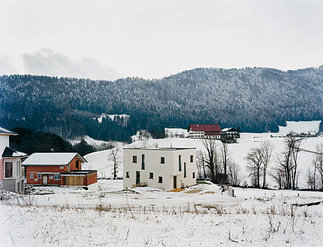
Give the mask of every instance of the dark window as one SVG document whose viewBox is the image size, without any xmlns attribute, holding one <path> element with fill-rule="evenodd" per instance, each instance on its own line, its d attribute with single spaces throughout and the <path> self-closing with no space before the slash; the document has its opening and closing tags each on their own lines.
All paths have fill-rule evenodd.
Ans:
<svg viewBox="0 0 323 247">
<path fill-rule="evenodd" d="M 161 164 L 165 164 L 165 157 L 161 157 L 161 161 L 160 162 Z"/>
<path fill-rule="evenodd" d="M 60 180 L 60 175 L 56 174 L 54 174 L 54 180 Z"/>
<path fill-rule="evenodd" d="M 13 163 L 11 162 L 5 162 L 5 178 L 11 178 L 12 176 Z"/>
<path fill-rule="evenodd" d="M 150 179 L 153 179 L 153 173 L 150 173 L 149 176 Z"/>
<path fill-rule="evenodd" d="M 34 174 L 30 174 L 30 179 L 34 179 Z"/>
<path fill-rule="evenodd" d="M 183 170 L 182 169 L 181 162 L 181 155 L 179 155 L 179 171 Z"/>
<path fill-rule="evenodd" d="M 163 179 L 160 175 L 159 178 L 158 182 L 160 183 L 163 183 Z"/>
<path fill-rule="evenodd" d="M 39 173 L 38 175 L 38 179 L 41 179 L 41 175 Z"/>
<path fill-rule="evenodd" d="M 131 177 L 129 176 L 129 172 L 126 172 L 126 178 L 127 178 Z"/>
<path fill-rule="evenodd" d="M 186 178 L 186 162 L 184 162 L 184 178 Z"/>
<path fill-rule="evenodd" d="M 190 155 L 190 162 L 193 162 L 193 155 Z"/>
<path fill-rule="evenodd" d="M 142 170 L 145 170 L 145 156 L 146 155 L 142 154 Z"/>
<path fill-rule="evenodd" d="M 195 178 L 195 172 L 193 172 L 192 177 Z"/>
<path fill-rule="evenodd" d="M 76 169 L 79 169 L 79 161 L 77 159 L 76 164 Z"/>
<path fill-rule="evenodd" d="M 133 163 L 137 163 L 137 156 L 133 156 Z"/>
</svg>

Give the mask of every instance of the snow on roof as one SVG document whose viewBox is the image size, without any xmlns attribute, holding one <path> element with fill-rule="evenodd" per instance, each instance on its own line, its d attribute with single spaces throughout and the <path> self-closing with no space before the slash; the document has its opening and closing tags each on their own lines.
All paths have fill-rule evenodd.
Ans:
<svg viewBox="0 0 323 247">
<path fill-rule="evenodd" d="M 18 134 L 12 131 L 10 131 L 4 128 L 0 127 L 0 135 L 16 135 Z"/>
<path fill-rule="evenodd" d="M 27 156 L 27 154 L 14 149 L 9 147 L 6 147 L 2 155 L 2 157 L 8 157 L 6 158 L 13 157 L 23 157 Z"/>
<path fill-rule="evenodd" d="M 71 153 L 34 153 L 27 158 L 22 164 L 25 165 L 66 165 L 70 163 L 73 159 L 74 157 L 78 155 L 80 159 L 84 162 L 86 162 L 86 160 L 79 155 L 79 154 L 75 152 Z"/>
<path fill-rule="evenodd" d="M 196 131 L 221 131 L 221 129 L 219 125 L 220 124 L 190 124 L 189 126 L 189 130 Z"/>
<path fill-rule="evenodd" d="M 279 126 L 279 133 L 283 135 L 287 135 L 288 133 L 293 132 L 297 134 L 305 133 L 305 134 L 309 133 L 311 134 L 315 134 L 319 132 L 319 128 L 321 121 L 321 120 L 317 121 L 286 121 L 286 127 L 284 126 Z"/>
</svg>

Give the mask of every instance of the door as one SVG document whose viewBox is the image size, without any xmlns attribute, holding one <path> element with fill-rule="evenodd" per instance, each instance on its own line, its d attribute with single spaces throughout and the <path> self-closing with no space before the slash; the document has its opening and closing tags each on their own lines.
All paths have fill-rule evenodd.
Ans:
<svg viewBox="0 0 323 247">
<path fill-rule="evenodd" d="M 136 171 L 136 185 L 139 185 L 140 183 L 140 171 Z"/>
<path fill-rule="evenodd" d="M 173 188 L 176 189 L 177 189 L 177 176 L 174 176 L 173 179 Z"/>
<path fill-rule="evenodd" d="M 43 184 L 47 185 L 47 176 L 43 176 Z"/>
</svg>

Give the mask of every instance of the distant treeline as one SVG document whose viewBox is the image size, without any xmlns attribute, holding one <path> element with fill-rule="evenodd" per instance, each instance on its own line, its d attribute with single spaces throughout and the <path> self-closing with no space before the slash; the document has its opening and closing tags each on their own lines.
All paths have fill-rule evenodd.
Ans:
<svg viewBox="0 0 323 247">
<path fill-rule="evenodd" d="M 15 128 L 14 131 L 19 134 L 16 136 L 10 136 L 10 146 L 15 149 L 26 153 L 31 154 L 35 152 L 77 152 L 82 155 L 95 151 L 95 149 L 84 141 L 83 141 L 76 145 L 72 145 L 59 136 L 55 134 L 47 133 L 40 131 L 34 131 L 29 129 L 23 128 Z"/>
</svg>

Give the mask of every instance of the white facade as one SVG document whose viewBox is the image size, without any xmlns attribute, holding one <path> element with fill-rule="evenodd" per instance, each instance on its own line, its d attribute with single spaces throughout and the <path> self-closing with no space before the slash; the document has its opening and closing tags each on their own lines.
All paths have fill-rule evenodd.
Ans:
<svg viewBox="0 0 323 247">
<path fill-rule="evenodd" d="M 196 168 L 196 152 L 195 148 L 159 148 L 155 149 L 135 148 L 123 148 L 123 189 L 141 186 L 145 186 L 163 189 L 172 189 L 190 186 L 196 184 L 197 169 Z"/>
<path fill-rule="evenodd" d="M 22 153 L 18 152 L 13 152 L 13 156 L 9 157 L 2 157 L 3 153 L 4 153 L 5 149 L 9 147 L 9 135 L 18 135 L 1 127 L 0 128 L 0 191 L 5 190 L 13 192 L 22 193 L 24 192 L 24 170 L 21 164 L 21 158 L 26 155 Z"/>
</svg>

